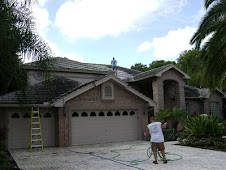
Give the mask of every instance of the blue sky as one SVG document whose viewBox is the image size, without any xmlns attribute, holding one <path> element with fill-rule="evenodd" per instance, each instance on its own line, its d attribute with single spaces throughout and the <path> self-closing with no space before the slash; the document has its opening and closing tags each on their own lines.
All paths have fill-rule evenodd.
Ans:
<svg viewBox="0 0 226 170">
<path fill-rule="evenodd" d="M 196 30 L 205 12 L 203 8 L 203 0 L 38 0 L 38 2 L 32 6 L 37 25 L 37 31 L 49 45 L 56 56 L 67 57 L 76 61 L 103 64 L 110 64 L 111 59 L 115 57 L 118 62 L 118 65 L 129 68 L 136 63 L 148 64 L 155 60 L 166 60 L 175 61 L 181 52 L 192 48 L 189 44 L 190 39 Z"/>
</svg>

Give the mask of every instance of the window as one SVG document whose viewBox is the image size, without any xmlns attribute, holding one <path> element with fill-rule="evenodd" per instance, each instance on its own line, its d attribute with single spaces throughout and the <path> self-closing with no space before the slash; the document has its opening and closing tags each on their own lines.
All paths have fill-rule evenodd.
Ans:
<svg viewBox="0 0 226 170">
<path fill-rule="evenodd" d="M 123 113 L 124 116 L 128 115 L 128 114 L 125 110 Z"/>
<path fill-rule="evenodd" d="M 43 72 L 38 71 L 36 72 L 35 73 L 35 78 L 38 80 L 43 80 Z"/>
<path fill-rule="evenodd" d="M 189 103 L 185 103 L 185 109 L 187 113 L 190 113 L 190 110 Z"/>
<path fill-rule="evenodd" d="M 29 113 L 25 113 L 23 116 L 23 118 L 30 118 L 30 114 Z"/>
<path fill-rule="evenodd" d="M 136 112 L 132 111 L 131 110 L 130 115 L 135 115 L 135 113 Z"/>
<path fill-rule="evenodd" d="M 44 118 L 51 118 L 51 114 L 47 112 L 47 113 L 44 114 Z"/>
<path fill-rule="evenodd" d="M 107 115 L 108 116 L 113 116 L 112 112 L 108 112 Z"/>
<path fill-rule="evenodd" d="M 76 112 L 75 111 L 72 115 L 72 117 L 79 117 L 79 114 Z"/>
<path fill-rule="evenodd" d="M 81 115 L 81 117 L 88 117 L 88 114 L 85 112 L 84 111 Z"/>
<path fill-rule="evenodd" d="M 10 117 L 15 118 L 20 118 L 20 115 L 17 113 L 15 113 Z"/>
<path fill-rule="evenodd" d="M 91 117 L 95 117 L 96 115 L 96 113 L 95 112 L 91 112 L 90 115 Z"/>
<path fill-rule="evenodd" d="M 113 83 L 106 83 L 102 85 L 102 99 L 105 100 L 113 100 L 114 98 L 114 88 Z"/>
<path fill-rule="evenodd" d="M 104 112 L 100 112 L 99 115 L 100 116 L 104 116 Z"/>
<path fill-rule="evenodd" d="M 115 116 L 120 116 L 120 112 L 117 111 L 115 114 Z"/>
<path fill-rule="evenodd" d="M 218 109 L 218 103 L 217 102 L 213 102 L 211 103 L 210 104 L 210 111 L 212 115 L 218 115 L 219 114 Z"/>
</svg>

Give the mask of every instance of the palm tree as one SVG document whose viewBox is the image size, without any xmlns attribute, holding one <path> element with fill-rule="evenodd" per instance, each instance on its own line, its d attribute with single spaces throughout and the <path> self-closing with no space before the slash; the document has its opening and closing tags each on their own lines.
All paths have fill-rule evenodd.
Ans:
<svg viewBox="0 0 226 170">
<path fill-rule="evenodd" d="M 41 70 L 48 70 L 47 66 L 43 64 L 43 61 L 47 61 L 52 54 L 51 50 L 45 42 L 41 38 L 36 31 L 35 24 L 33 21 L 33 17 L 29 6 L 32 0 L 18 1 L 20 0 L 0 0 L 0 62 L 0 95 L 11 91 L 20 89 L 25 88 L 27 82 L 26 78 L 26 74 L 22 67 L 21 57 L 34 57 L 39 59 L 38 65 Z"/>
<path fill-rule="evenodd" d="M 205 7 L 207 11 L 206 14 L 202 20 L 197 31 L 193 36 L 190 43 L 196 45 L 196 48 L 202 48 L 202 52 L 201 56 L 203 61 L 203 65 L 205 66 L 204 71 L 204 77 L 206 85 L 213 90 L 217 87 L 224 89 L 226 78 L 226 0 L 205 0 Z M 211 37 L 203 46 L 202 44 L 209 36 Z"/>
</svg>

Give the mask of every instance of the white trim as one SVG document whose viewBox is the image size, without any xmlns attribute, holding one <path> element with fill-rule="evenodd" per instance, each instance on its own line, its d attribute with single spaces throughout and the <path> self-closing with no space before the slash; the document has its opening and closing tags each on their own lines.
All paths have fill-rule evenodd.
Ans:
<svg viewBox="0 0 226 170">
<path fill-rule="evenodd" d="M 149 98 L 137 91 L 131 87 L 125 82 L 124 82 L 115 76 L 114 75 L 110 75 L 106 77 L 105 77 L 102 79 L 83 87 L 67 95 L 62 97 L 54 102 L 53 103 L 52 105 L 56 107 L 63 107 L 63 104 L 69 100 L 91 89 L 103 83 L 108 81 L 109 80 L 113 80 L 121 85 L 126 89 L 132 93 L 136 95 L 142 99 L 149 103 L 150 106 L 156 106 L 156 102 L 155 102 Z"/>
<path fill-rule="evenodd" d="M 102 100 L 114 100 L 115 95 L 114 94 L 114 87 L 113 82 L 105 82 L 107 83 L 103 83 L 101 86 L 101 92 Z M 109 86 L 111 89 L 111 96 L 106 96 L 106 91 L 105 91 L 107 86 Z"/>
</svg>

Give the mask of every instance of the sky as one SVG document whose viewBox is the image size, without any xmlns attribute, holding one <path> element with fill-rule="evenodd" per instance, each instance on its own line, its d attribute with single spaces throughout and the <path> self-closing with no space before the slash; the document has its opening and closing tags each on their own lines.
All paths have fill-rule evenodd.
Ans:
<svg viewBox="0 0 226 170">
<path fill-rule="evenodd" d="M 54 54 L 54 56 L 65 57 L 76 61 L 88 63 L 106 64 L 110 64 L 113 57 L 117 60 L 119 66 L 129 68 L 136 63 L 140 63 L 149 65 L 152 61 L 159 60 L 174 61 L 178 58 L 180 53 L 193 48 L 189 43 L 192 36 L 197 29 L 201 20 L 205 13 L 204 5 L 204 0 L 36 0 L 39 1 L 32 5 L 32 9 L 37 26 L 37 30 L 41 37 L 48 43 Z"/>
</svg>

